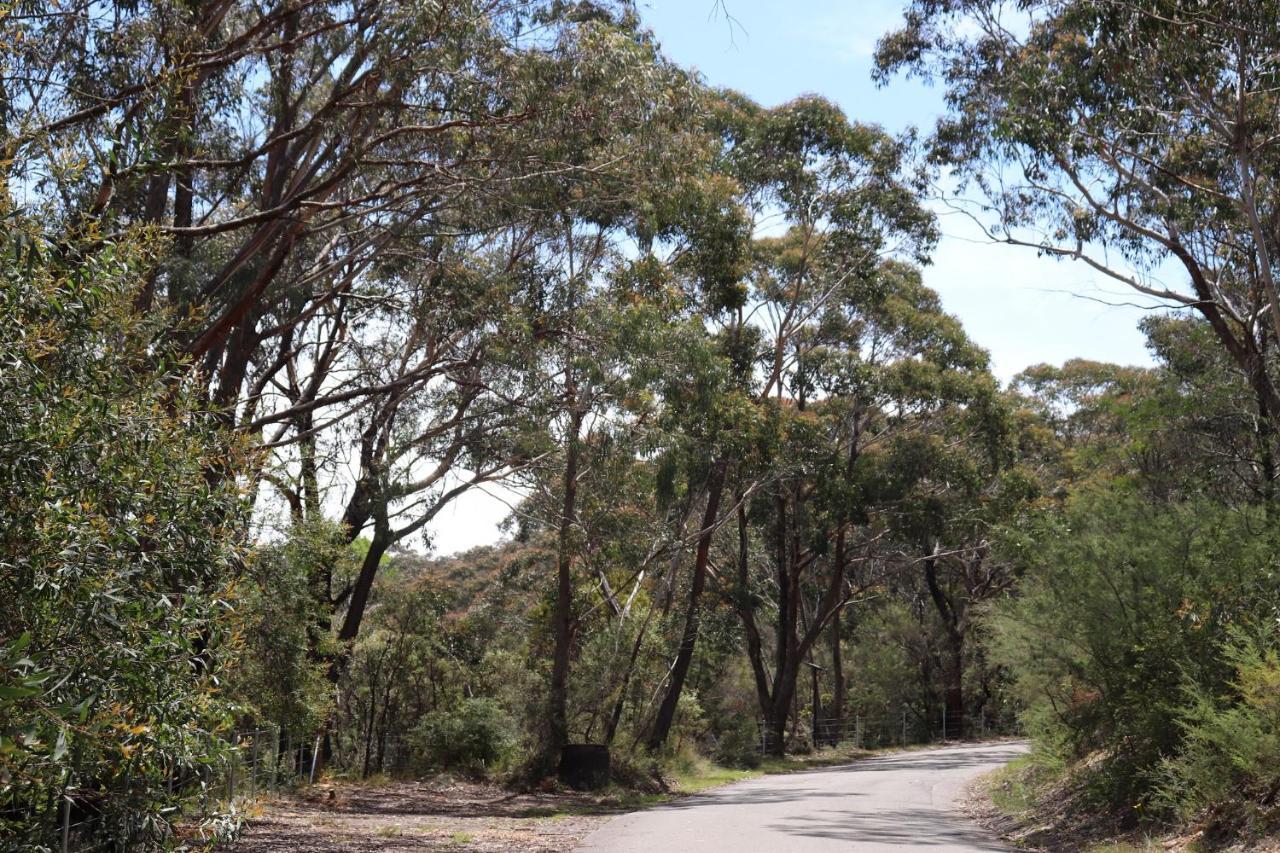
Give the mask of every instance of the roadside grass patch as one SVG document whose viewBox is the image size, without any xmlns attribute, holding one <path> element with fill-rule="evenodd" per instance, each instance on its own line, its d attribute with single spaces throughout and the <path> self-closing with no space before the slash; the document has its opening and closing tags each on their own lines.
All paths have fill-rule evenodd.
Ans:
<svg viewBox="0 0 1280 853">
<path fill-rule="evenodd" d="M 1010 817 L 1018 817 L 1028 814 L 1034 810 L 1038 801 L 1038 790 L 1033 783 L 1035 768 L 1034 759 L 1029 755 L 1025 755 L 990 773 L 988 784 L 988 795 L 993 805 L 1003 814 Z"/>
</svg>

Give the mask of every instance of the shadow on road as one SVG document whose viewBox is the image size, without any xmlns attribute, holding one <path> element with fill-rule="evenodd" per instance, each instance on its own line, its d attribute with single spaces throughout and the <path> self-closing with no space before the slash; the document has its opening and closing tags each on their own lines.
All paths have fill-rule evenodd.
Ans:
<svg viewBox="0 0 1280 853">
<path fill-rule="evenodd" d="M 771 830 L 796 836 L 829 839 L 848 843 L 923 846 L 949 846 L 980 851 L 1003 851 L 1009 849 L 992 841 L 988 834 L 957 821 L 941 819 L 938 809 L 901 807 L 888 814 L 856 814 L 832 811 L 828 820 L 811 815 L 769 824 Z"/>
</svg>

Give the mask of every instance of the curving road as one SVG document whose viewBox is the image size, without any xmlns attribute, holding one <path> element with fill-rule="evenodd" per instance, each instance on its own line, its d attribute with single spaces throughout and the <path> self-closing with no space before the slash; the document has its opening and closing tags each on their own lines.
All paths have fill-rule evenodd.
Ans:
<svg viewBox="0 0 1280 853">
<path fill-rule="evenodd" d="M 965 784 L 978 775 L 1002 765 L 1026 749 L 1024 744 L 1014 742 L 945 747 L 878 757 L 835 768 L 747 780 L 650 810 L 621 816 L 586 838 L 578 853 L 653 853 L 660 850 L 687 853 L 824 853 L 831 851 L 896 851 L 915 849 L 944 853 L 1010 850 L 954 810 L 954 801 Z"/>
</svg>

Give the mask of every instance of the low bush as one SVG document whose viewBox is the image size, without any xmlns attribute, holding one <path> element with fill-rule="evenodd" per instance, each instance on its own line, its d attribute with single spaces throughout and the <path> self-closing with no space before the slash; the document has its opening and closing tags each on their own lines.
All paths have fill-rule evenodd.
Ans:
<svg viewBox="0 0 1280 853">
<path fill-rule="evenodd" d="M 1165 763 L 1161 795 L 1165 803 L 1187 820 L 1206 814 L 1219 823 L 1242 824 L 1275 823 L 1276 799 L 1280 791 L 1280 652 L 1265 641 L 1239 633 L 1225 646 L 1225 655 L 1235 668 L 1235 677 L 1226 695 L 1217 695 L 1197 685 L 1188 686 L 1188 706 L 1182 715 L 1183 747 L 1179 754 Z"/>
<path fill-rule="evenodd" d="M 410 735 L 410 743 L 424 770 L 456 769 L 473 774 L 484 774 L 502 766 L 511 757 L 516 741 L 514 722 L 497 702 L 490 698 L 465 699 L 454 709 L 432 711 L 423 717 Z"/>
</svg>

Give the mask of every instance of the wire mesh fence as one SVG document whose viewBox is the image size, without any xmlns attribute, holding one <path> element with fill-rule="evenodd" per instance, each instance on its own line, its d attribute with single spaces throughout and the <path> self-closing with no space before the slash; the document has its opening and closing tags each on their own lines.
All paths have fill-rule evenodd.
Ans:
<svg viewBox="0 0 1280 853">
<path fill-rule="evenodd" d="M 982 738 L 1001 733 L 1000 729 L 989 725 L 984 711 L 958 719 L 943 712 L 921 713 L 905 708 L 897 714 L 880 714 L 792 719 L 784 735 L 783 750 L 800 745 L 817 748 L 845 745 L 858 749 L 870 749 L 911 746 L 959 739 Z M 772 754 L 779 752 L 777 731 L 764 720 L 758 720 L 759 739 L 758 748 L 761 753 Z"/>
</svg>

